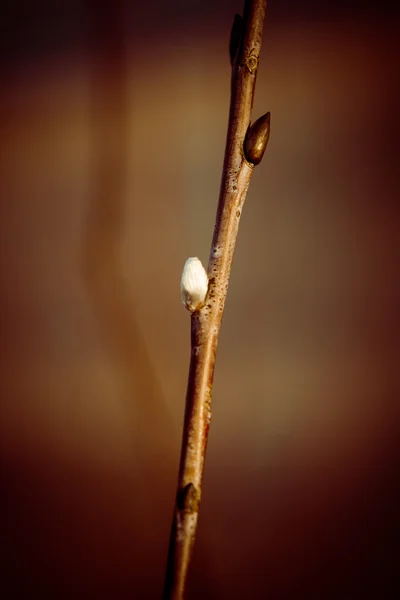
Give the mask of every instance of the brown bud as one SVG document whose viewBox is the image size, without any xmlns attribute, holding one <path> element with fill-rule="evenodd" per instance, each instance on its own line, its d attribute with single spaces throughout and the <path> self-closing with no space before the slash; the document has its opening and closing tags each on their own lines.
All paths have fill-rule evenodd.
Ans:
<svg viewBox="0 0 400 600">
<path fill-rule="evenodd" d="M 254 122 L 249 128 L 245 139 L 244 148 L 245 159 L 250 163 L 257 165 L 261 162 L 263 156 L 269 139 L 270 131 L 270 112 L 267 113 Z"/>
</svg>

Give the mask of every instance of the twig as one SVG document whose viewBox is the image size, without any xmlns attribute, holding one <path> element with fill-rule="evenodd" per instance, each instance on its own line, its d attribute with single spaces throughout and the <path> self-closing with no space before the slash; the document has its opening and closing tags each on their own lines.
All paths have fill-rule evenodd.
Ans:
<svg viewBox="0 0 400 600">
<path fill-rule="evenodd" d="M 240 218 L 254 166 L 261 161 L 268 141 L 270 125 L 269 113 L 260 118 L 249 129 L 266 6 L 266 0 L 246 0 L 243 19 L 236 15 L 231 35 L 230 50 L 232 69 L 230 113 L 218 209 L 208 268 L 208 292 L 204 305 L 193 310 L 191 318 L 191 358 L 187 391 L 185 417 L 177 495 L 171 533 L 167 570 L 163 599 L 168 600 L 181 600 L 184 596 L 186 580 L 197 527 L 205 455 L 211 416 L 211 401 L 213 378 L 217 347 Z"/>
</svg>

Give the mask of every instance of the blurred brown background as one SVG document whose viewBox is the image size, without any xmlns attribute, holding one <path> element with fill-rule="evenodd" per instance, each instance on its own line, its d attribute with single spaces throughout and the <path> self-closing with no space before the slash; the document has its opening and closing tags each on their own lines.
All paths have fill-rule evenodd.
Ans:
<svg viewBox="0 0 400 600">
<path fill-rule="evenodd" d="M 178 466 L 189 351 L 189 319 L 180 302 L 179 279 L 185 258 L 194 254 L 207 263 L 216 210 L 226 131 L 230 73 L 227 42 L 234 13 L 242 10 L 242 1 L 166 2 L 72 2 L 5 3 L 2 26 L 1 133 L 1 403 L 0 407 L 2 559 L 0 598 L 107 599 L 160 599 Z M 346 599 L 395 597 L 397 558 L 396 454 L 399 340 L 398 237 L 397 16 L 385 3 L 269 2 L 253 117 L 272 112 L 272 133 L 267 153 L 254 175 L 243 214 L 217 361 L 213 413 L 197 542 L 187 599 Z"/>
</svg>

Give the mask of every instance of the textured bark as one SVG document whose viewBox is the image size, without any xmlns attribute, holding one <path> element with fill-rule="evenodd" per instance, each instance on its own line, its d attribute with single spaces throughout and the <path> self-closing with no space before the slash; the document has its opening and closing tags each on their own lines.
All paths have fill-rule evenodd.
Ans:
<svg viewBox="0 0 400 600">
<path fill-rule="evenodd" d="M 195 539 L 201 494 L 205 455 L 211 418 L 211 399 L 216 353 L 241 213 L 254 167 L 244 156 L 244 144 L 250 122 L 266 6 L 266 0 L 245 1 L 244 18 L 235 17 L 229 48 L 232 66 L 231 98 L 228 129 L 220 193 L 215 226 L 208 267 L 209 287 L 206 301 L 203 307 L 191 315 L 191 357 L 187 391 L 185 417 L 177 495 L 172 527 L 164 595 L 164 599 L 179 600 L 183 598 L 191 555 Z M 265 115 L 261 130 L 250 138 L 250 144 L 254 145 L 254 155 L 260 156 L 260 143 L 262 147 L 261 158 L 268 140 L 269 128 L 269 116 Z"/>
</svg>

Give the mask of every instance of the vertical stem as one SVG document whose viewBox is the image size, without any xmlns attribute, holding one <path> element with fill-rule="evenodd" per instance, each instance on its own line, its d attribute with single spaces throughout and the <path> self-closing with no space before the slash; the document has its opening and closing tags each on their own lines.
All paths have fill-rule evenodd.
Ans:
<svg viewBox="0 0 400 600">
<path fill-rule="evenodd" d="M 243 19 L 235 20 L 235 25 L 239 24 L 240 29 L 237 42 L 231 50 L 232 70 L 230 111 L 220 194 L 208 268 L 209 288 L 205 305 L 191 315 L 191 357 L 187 391 L 185 416 L 177 494 L 171 533 L 163 600 L 181 600 L 184 596 L 186 582 L 197 526 L 206 448 L 211 417 L 211 399 L 216 353 L 241 213 L 254 167 L 244 156 L 244 142 L 250 123 L 266 6 L 266 0 L 246 0 Z M 261 157 L 268 141 L 269 114 L 262 118 L 260 135 L 257 128 L 256 143 L 263 145 Z"/>
</svg>

